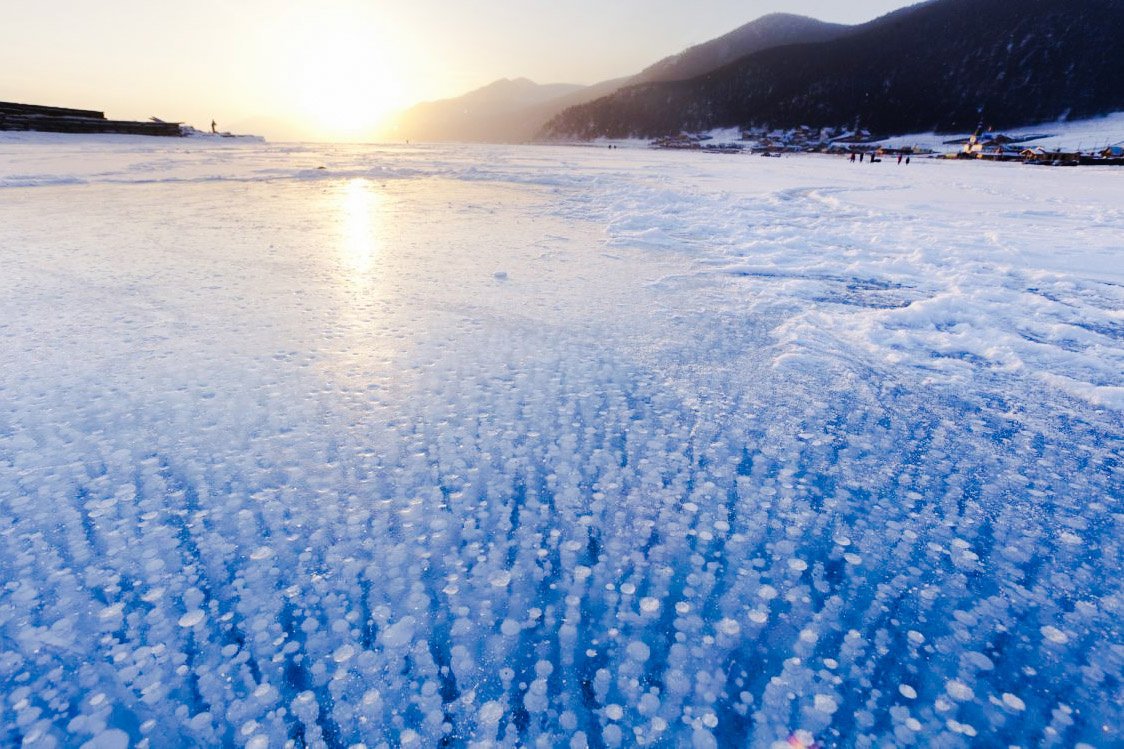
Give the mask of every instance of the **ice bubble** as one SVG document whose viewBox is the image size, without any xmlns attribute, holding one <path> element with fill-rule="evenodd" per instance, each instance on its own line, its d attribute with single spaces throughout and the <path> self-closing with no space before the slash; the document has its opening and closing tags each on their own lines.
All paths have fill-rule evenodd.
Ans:
<svg viewBox="0 0 1124 749">
<path fill-rule="evenodd" d="M 645 662 L 650 658 L 651 652 L 650 647 L 645 643 L 641 641 L 632 641 L 627 648 L 627 655 L 633 660 L 639 663 Z"/>
<path fill-rule="evenodd" d="M 505 619 L 501 624 L 500 629 L 502 634 L 508 637 L 512 637 L 518 634 L 521 630 L 520 624 L 514 620 L 510 619 Z"/>
<path fill-rule="evenodd" d="M 732 618 L 725 618 L 717 623 L 717 629 L 723 633 L 732 636 L 738 635 L 741 630 L 740 624 Z"/>
<path fill-rule="evenodd" d="M 636 585 L 627 582 L 620 585 L 620 593 L 627 595 L 633 595 L 636 591 Z"/>
<path fill-rule="evenodd" d="M 498 588 L 503 588 L 509 585 L 512 577 L 511 572 L 507 570 L 501 570 L 492 574 L 489 579 L 491 586 Z"/>
<path fill-rule="evenodd" d="M 385 646 L 393 648 L 403 647 L 411 643 L 414 635 L 416 624 L 416 620 L 411 616 L 406 616 L 399 621 L 383 630 L 380 635 L 380 639 Z"/>
<path fill-rule="evenodd" d="M 493 278 L 497 280 L 504 280 L 508 279 L 508 272 L 500 270 L 502 271 L 495 271 L 493 274 Z"/>
<path fill-rule="evenodd" d="M 310 719 L 315 718 L 319 713 L 319 709 L 314 692 L 306 690 L 299 693 L 292 701 L 291 706 L 294 712 L 299 716 L 303 718 Z"/>
<path fill-rule="evenodd" d="M 815 738 L 811 732 L 803 729 L 799 729 L 793 733 L 788 743 L 791 746 L 795 740 L 797 746 L 806 747 L 813 747 L 815 744 Z"/>
<path fill-rule="evenodd" d="M 504 711 L 501 703 L 497 701 L 489 701 L 481 705 L 477 715 L 478 721 L 485 725 L 495 725 L 499 723 L 503 716 Z"/>
<path fill-rule="evenodd" d="M 349 644 L 345 644 L 337 649 L 333 654 L 333 660 L 337 663 L 343 663 L 349 660 L 354 656 L 356 651 L 355 647 Z"/>
<path fill-rule="evenodd" d="M 250 555 L 250 560 L 258 561 L 270 558 L 274 555 L 274 550 L 266 546 L 261 546 L 254 550 Z"/>
<path fill-rule="evenodd" d="M 185 628 L 190 628 L 198 625 L 205 619 L 205 613 L 200 609 L 194 609 L 184 614 L 179 618 L 178 623 L 179 626 Z"/>
<path fill-rule="evenodd" d="M 640 610 L 645 613 L 656 613 L 660 608 L 660 602 L 657 598 L 651 597 L 643 597 L 640 602 Z"/>
<path fill-rule="evenodd" d="M 141 597 L 142 600 L 148 603 L 154 603 L 160 600 L 165 594 L 167 590 L 163 587 L 155 587 L 146 591 Z"/>
<path fill-rule="evenodd" d="M 129 735 L 120 729 L 112 728 L 103 731 L 81 745 L 81 749 L 127 749 L 129 745 Z"/>
<path fill-rule="evenodd" d="M 925 642 L 925 636 L 921 632 L 914 630 L 909 630 L 907 634 L 909 641 L 915 645 L 919 645 Z"/>
<path fill-rule="evenodd" d="M 814 700 L 814 709 L 818 712 L 830 715 L 835 713 L 838 709 L 838 703 L 831 695 L 816 694 Z"/>
<path fill-rule="evenodd" d="M 768 619 L 768 612 L 761 610 L 754 610 L 749 612 L 748 619 L 755 624 L 764 624 Z"/>
<path fill-rule="evenodd" d="M 788 560 L 788 565 L 791 570 L 799 572 L 802 572 L 808 569 L 808 564 L 804 560 L 796 558 L 792 558 Z"/>
<path fill-rule="evenodd" d="M 899 687 L 899 693 L 904 697 L 911 700 L 917 698 L 918 694 L 916 690 L 912 686 L 905 684 L 901 684 Z"/>
<path fill-rule="evenodd" d="M 585 580 L 587 578 L 591 575 L 592 571 L 590 567 L 583 565 L 577 565 L 574 569 L 574 578 L 579 581 Z"/>
<path fill-rule="evenodd" d="M 654 694 L 650 692 L 646 692 L 641 697 L 638 704 L 638 709 L 641 714 L 647 716 L 653 716 L 659 709 L 661 704 L 659 698 Z"/>
<path fill-rule="evenodd" d="M 848 564 L 856 566 L 862 564 L 862 558 L 860 555 L 852 553 L 844 554 L 844 559 Z"/>
<path fill-rule="evenodd" d="M 761 586 L 757 591 L 757 595 L 762 599 L 768 601 L 777 598 L 778 592 L 776 588 L 771 585 L 766 584 Z"/>
<path fill-rule="evenodd" d="M 263 683 L 254 689 L 252 695 L 259 700 L 265 700 L 276 696 L 276 691 L 273 686 L 267 683 Z"/>
<path fill-rule="evenodd" d="M 717 749 L 718 745 L 717 740 L 711 732 L 700 727 L 695 729 L 692 734 L 691 740 L 693 749 Z"/>
<path fill-rule="evenodd" d="M 1057 628 L 1048 625 L 1041 628 L 1040 631 L 1044 638 L 1056 644 L 1066 644 L 1069 640 L 1069 636 Z"/>
<path fill-rule="evenodd" d="M 1077 546 L 1083 544 L 1083 539 L 1078 535 L 1068 531 L 1066 531 L 1061 533 L 1059 537 L 1062 542 L 1068 545 Z"/>
<path fill-rule="evenodd" d="M 973 689 L 959 680 L 951 680 L 946 683 L 946 691 L 950 696 L 959 701 L 969 701 L 975 698 L 975 694 Z"/>
<path fill-rule="evenodd" d="M 245 745 L 246 749 L 268 749 L 269 745 L 269 737 L 263 734 L 257 734 L 250 738 Z"/>
<path fill-rule="evenodd" d="M 1002 696 L 1003 703 L 1009 708 L 1016 711 L 1023 711 L 1026 707 L 1025 702 L 1016 695 L 1009 693 L 1004 693 Z"/>
<path fill-rule="evenodd" d="M 613 703 L 606 706 L 604 710 L 605 714 L 610 720 L 617 721 L 621 720 L 624 714 L 623 708 L 618 704 Z"/>
</svg>

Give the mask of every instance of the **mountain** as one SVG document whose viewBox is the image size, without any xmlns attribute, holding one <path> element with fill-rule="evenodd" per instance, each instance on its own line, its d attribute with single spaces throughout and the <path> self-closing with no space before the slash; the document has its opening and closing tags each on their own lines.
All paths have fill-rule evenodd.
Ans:
<svg viewBox="0 0 1124 749">
<path fill-rule="evenodd" d="M 661 60 L 633 76 L 609 80 L 590 86 L 536 84 L 524 78 L 513 80 L 504 79 L 460 97 L 416 105 L 396 119 L 392 126 L 394 136 L 421 141 L 469 141 L 522 142 L 533 139 L 550 120 L 569 108 L 592 102 L 630 85 L 687 79 L 712 71 L 732 61 L 762 50 L 784 45 L 824 41 L 841 36 L 852 28 L 789 14 L 771 14 L 746 24 L 725 35 Z"/>
<path fill-rule="evenodd" d="M 422 103 L 410 109 L 396 120 L 393 127 L 399 137 L 421 141 L 459 140 L 464 141 L 501 141 L 522 142 L 533 136 L 542 123 L 529 123 L 521 113 L 584 88 L 578 85 L 564 84 L 538 84 L 524 78 L 514 79 L 502 79 L 458 98 Z"/>
<path fill-rule="evenodd" d="M 747 55 L 771 48 L 793 44 L 821 42 L 840 37 L 853 29 L 848 26 L 828 23 L 798 15 L 777 13 L 764 16 L 711 41 L 692 47 L 679 54 L 664 59 L 650 66 L 630 80 L 630 84 L 684 80 L 708 73 Z"/>
<path fill-rule="evenodd" d="M 998 128 L 1124 111 L 1124 1 L 1117 0 L 1021 0 L 933 0 L 890 14 L 827 41 L 780 46 L 754 52 L 716 70 L 686 80 L 653 82 L 626 87 L 605 98 L 567 109 L 548 123 L 542 134 L 548 138 L 645 137 L 720 127 L 766 125 L 774 127 L 860 125 L 878 132 L 961 131 L 973 128 L 982 119 Z"/>
</svg>

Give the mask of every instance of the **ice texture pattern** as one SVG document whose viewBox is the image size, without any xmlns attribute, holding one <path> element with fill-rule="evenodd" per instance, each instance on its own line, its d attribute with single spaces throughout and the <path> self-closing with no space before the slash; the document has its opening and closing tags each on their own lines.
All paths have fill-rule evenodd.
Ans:
<svg viewBox="0 0 1124 749">
<path fill-rule="evenodd" d="M 0 746 L 486 747 L 1119 746 L 1124 741 L 1121 555 L 1124 483 L 1124 172 L 923 161 L 858 166 L 828 157 L 769 159 L 595 148 L 292 146 L 48 137 L 0 143 Z"/>
</svg>

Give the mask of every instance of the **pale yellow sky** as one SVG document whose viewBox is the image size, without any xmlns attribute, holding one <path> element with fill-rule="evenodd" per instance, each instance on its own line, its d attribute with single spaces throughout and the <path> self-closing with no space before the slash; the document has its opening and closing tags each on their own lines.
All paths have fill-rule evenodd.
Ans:
<svg viewBox="0 0 1124 749">
<path fill-rule="evenodd" d="M 455 96 L 503 77 L 528 77 L 539 82 L 589 83 L 634 73 L 663 56 L 719 35 L 768 12 L 788 11 L 844 23 L 866 20 L 901 5 L 903 0 L 858 0 L 844 5 L 833 0 L 714 0 L 690 3 L 673 0 L 618 0 L 609 6 L 597 0 L 480 0 L 476 2 L 352 0 L 204 0 L 169 2 L 160 0 L 49 0 L 13 3 L 3 11 L 0 27 L 0 99 L 105 110 L 109 117 L 143 119 L 153 115 L 206 128 L 213 116 L 222 127 L 256 131 L 273 139 L 361 140 L 370 137 L 379 119 L 419 101 Z"/>
</svg>

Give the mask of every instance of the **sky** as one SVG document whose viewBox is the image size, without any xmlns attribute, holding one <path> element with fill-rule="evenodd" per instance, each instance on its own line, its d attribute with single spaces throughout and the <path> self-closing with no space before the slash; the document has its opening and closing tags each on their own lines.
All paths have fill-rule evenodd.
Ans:
<svg viewBox="0 0 1124 749">
<path fill-rule="evenodd" d="M 46 2 L 10 2 L 0 26 L 0 100 L 97 109 L 116 119 L 144 119 L 154 116 L 207 128 L 214 118 L 221 128 L 253 132 L 275 139 L 364 140 L 388 116 L 417 102 L 456 96 L 503 77 L 526 77 L 541 83 L 590 83 L 635 73 L 656 60 L 721 35 L 768 12 L 792 12 L 841 23 L 860 23 L 906 4 L 909 0 L 701 0 L 689 4 L 679 0 L 492 0 L 188 0 L 50 0 Z"/>
</svg>

